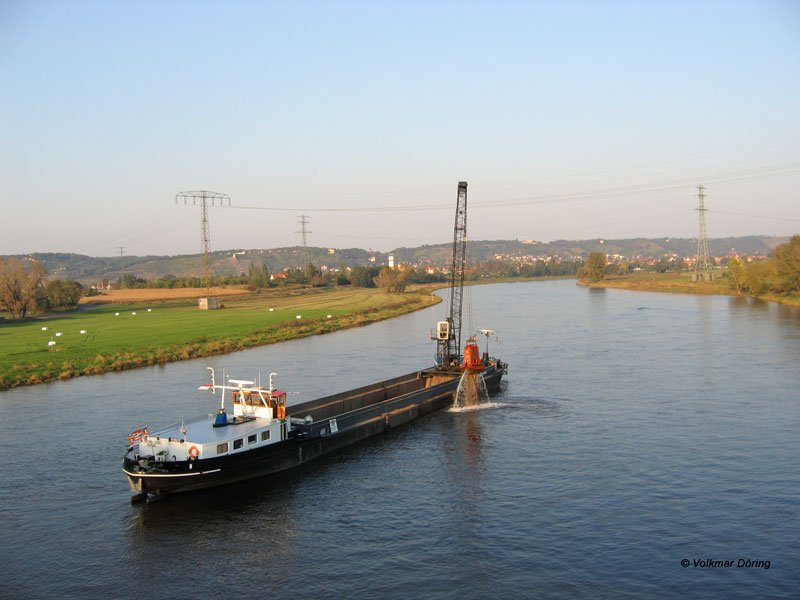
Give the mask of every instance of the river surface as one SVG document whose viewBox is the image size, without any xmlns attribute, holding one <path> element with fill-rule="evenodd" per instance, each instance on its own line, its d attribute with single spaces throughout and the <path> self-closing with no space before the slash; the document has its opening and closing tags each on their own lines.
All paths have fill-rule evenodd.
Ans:
<svg viewBox="0 0 800 600">
<path fill-rule="evenodd" d="M 0 598 L 740 598 L 799 597 L 800 565 L 800 310 L 728 297 L 706 297 L 581 288 L 571 280 L 482 286 L 471 289 L 475 326 L 499 330 L 489 350 L 510 364 L 503 391 L 478 410 L 437 413 L 284 476 L 133 506 L 121 466 L 126 434 L 142 424 L 157 426 L 214 411 L 214 397 L 195 390 L 207 380 L 206 366 L 224 367 L 237 379 L 277 372 L 279 387 L 298 392 L 290 401 L 299 402 L 431 365 L 434 348 L 427 335 L 446 305 L 365 327 L 202 360 L 17 389 L 0 394 Z M 695 560 L 731 561 L 706 568 Z"/>
</svg>

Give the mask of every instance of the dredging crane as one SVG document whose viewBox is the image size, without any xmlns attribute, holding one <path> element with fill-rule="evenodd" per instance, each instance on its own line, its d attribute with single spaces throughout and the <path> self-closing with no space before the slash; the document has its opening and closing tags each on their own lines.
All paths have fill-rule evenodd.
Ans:
<svg viewBox="0 0 800 600">
<path fill-rule="evenodd" d="M 467 182 L 460 181 L 458 185 L 454 230 L 452 258 L 450 274 L 450 286 L 448 315 L 445 320 L 437 323 L 436 336 L 438 351 L 437 361 L 441 370 L 460 371 L 460 359 L 463 291 L 466 262 L 467 197 Z"/>
</svg>

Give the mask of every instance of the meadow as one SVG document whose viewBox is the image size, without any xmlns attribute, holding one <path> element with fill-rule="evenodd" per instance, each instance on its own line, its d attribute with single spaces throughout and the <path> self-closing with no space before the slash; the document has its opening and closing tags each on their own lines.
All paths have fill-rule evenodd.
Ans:
<svg viewBox="0 0 800 600">
<path fill-rule="evenodd" d="M 731 289 L 727 279 L 722 277 L 720 272 L 715 272 L 716 279 L 711 282 L 692 282 L 692 272 L 685 271 L 661 273 L 646 271 L 642 271 L 621 275 L 610 275 L 601 281 L 591 285 L 598 287 L 604 287 L 636 290 L 641 291 L 654 291 L 680 293 L 688 293 L 708 295 L 735 295 L 735 292 Z"/>
<path fill-rule="evenodd" d="M 51 317 L 0 323 L 0 389 L 80 376 L 128 369 L 230 352 L 256 346 L 363 325 L 409 312 L 437 303 L 440 299 L 426 290 L 391 295 L 374 289 L 348 287 L 247 295 L 222 299 L 225 308 L 213 311 L 199 310 L 194 300 L 107 304 L 85 307 L 78 311 Z"/>
</svg>

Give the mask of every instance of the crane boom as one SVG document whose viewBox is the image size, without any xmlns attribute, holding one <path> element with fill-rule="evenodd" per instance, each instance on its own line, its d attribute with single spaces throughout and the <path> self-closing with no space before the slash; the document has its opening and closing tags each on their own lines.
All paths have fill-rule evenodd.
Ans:
<svg viewBox="0 0 800 600">
<path fill-rule="evenodd" d="M 450 281 L 449 310 L 445 321 L 438 322 L 436 332 L 430 337 L 437 340 L 439 368 L 447 370 L 460 370 L 460 357 L 462 304 L 466 257 L 467 182 L 459 182 L 455 218 L 453 250 Z"/>
<path fill-rule="evenodd" d="M 451 335 L 448 341 L 448 353 L 450 360 L 458 360 L 460 355 L 461 341 L 462 304 L 466 257 L 467 194 L 467 182 L 458 182 L 457 203 L 455 216 L 453 250 L 451 270 L 449 313 L 449 319 L 451 323 Z"/>
</svg>

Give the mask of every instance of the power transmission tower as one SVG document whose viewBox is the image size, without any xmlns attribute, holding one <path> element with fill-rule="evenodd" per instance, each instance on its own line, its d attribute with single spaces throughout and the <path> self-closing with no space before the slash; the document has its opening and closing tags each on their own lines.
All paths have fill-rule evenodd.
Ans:
<svg viewBox="0 0 800 600">
<path fill-rule="evenodd" d="M 300 215 L 298 222 L 301 226 L 301 230 L 294 233 L 301 233 L 302 245 L 302 258 L 301 256 L 302 263 L 301 268 L 304 269 L 310 264 L 307 242 L 307 237 L 311 232 L 307 230 L 306 225 L 309 223 L 307 215 Z"/>
<path fill-rule="evenodd" d="M 193 205 L 200 204 L 201 214 L 201 246 L 203 265 L 203 275 L 206 292 L 207 308 L 216 308 L 211 306 L 210 293 L 211 266 L 210 251 L 210 233 L 208 217 L 208 207 L 209 203 L 213 206 L 218 205 L 231 207 L 231 202 L 230 197 L 225 194 L 218 193 L 205 190 L 195 191 L 181 192 L 175 195 L 175 203 L 178 204 L 179 199 L 183 199 L 184 206 L 191 200 Z"/>
<path fill-rule="evenodd" d="M 699 185 L 698 189 L 699 207 L 696 209 L 699 213 L 700 228 L 699 233 L 697 254 L 692 281 L 712 281 L 713 277 L 711 270 L 711 262 L 708 247 L 708 243 L 706 225 L 706 218 L 705 213 L 709 210 L 705 208 L 705 189 L 703 185 Z"/>
<path fill-rule="evenodd" d="M 124 269 L 124 261 L 123 263 L 124 257 L 125 247 L 120 245 L 119 249 L 120 257 L 120 277 L 121 279 Z"/>
</svg>

